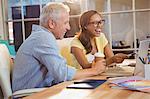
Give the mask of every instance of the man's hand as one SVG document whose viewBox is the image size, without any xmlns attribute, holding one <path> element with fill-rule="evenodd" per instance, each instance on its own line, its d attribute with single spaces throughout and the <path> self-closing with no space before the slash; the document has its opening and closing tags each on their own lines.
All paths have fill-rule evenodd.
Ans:
<svg viewBox="0 0 150 99">
<path fill-rule="evenodd" d="M 105 71 L 106 67 L 106 63 L 105 59 L 102 59 L 96 62 L 92 65 L 92 69 L 94 69 L 97 73 L 98 74 L 99 74 Z"/>
</svg>

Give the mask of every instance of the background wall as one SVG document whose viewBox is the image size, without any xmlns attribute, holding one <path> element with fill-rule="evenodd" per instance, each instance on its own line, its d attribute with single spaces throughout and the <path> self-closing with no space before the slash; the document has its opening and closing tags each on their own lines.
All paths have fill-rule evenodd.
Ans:
<svg viewBox="0 0 150 99">
<path fill-rule="evenodd" d="M 150 11 L 146 12 L 148 13 L 144 12 L 138 12 L 137 14 L 137 18 L 136 16 L 137 20 L 136 19 L 137 23 L 137 36 L 139 39 L 140 40 L 144 38 L 145 36 L 144 34 L 146 34 L 146 37 L 148 35 L 150 34 L 148 31 L 150 31 L 150 27 L 149 29 L 150 25 L 150 17 L 149 19 L 150 15 Z M 137 6 L 135 7 L 140 8 L 149 8 L 150 6 L 150 0 L 145 0 L 141 2 L 137 2 Z M 139 1 L 141 0 L 137 0 Z"/>
<path fill-rule="evenodd" d="M 0 0 L 0 39 L 4 39 L 4 34 L 3 31 L 4 33 L 3 27 L 3 23 L 2 10 L 2 0 Z"/>
<path fill-rule="evenodd" d="M 134 46 L 134 42 L 135 38 L 139 41 L 145 39 L 146 39 L 146 37 L 150 35 L 150 10 L 149 10 L 150 6 L 150 0 L 135 0 L 135 11 L 136 9 L 135 15 L 135 19 L 136 31 L 134 31 L 134 13 L 131 11 L 134 10 L 133 2 L 132 1 L 134 0 L 110 0 L 110 6 L 111 10 L 107 9 L 109 8 L 109 2 L 106 1 L 108 0 L 87 0 L 89 1 L 88 5 L 88 9 L 96 9 L 101 12 L 114 12 L 110 14 L 111 16 L 111 18 L 109 22 L 108 17 L 110 17 L 106 14 L 104 17 L 105 21 L 106 20 L 105 24 L 103 28 L 103 31 L 108 39 L 111 38 L 110 40 L 110 42 L 112 38 L 112 41 L 125 41 L 126 45 L 130 45 L 131 48 L 135 47 Z M 110 21 L 111 21 L 111 31 L 109 32 Z M 139 10 L 147 9 L 148 11 L 144 10 L 145 11 L 139 11 Z M 125 13 L 123 13 L 121 12 L 122 11 L 129 11 Z M 120 12 L 119 14 L 117 11 L 121 11 Z M 111 36 L 108 35 L 111 34 Z"/>
<path fill-rule="evenodd" d="M 3 27 L 2 16 L 2 8 L 1 4 L 2 4 L 1 0 L 0 1 L 0 39 L 4 38 L 3 37 L 3 33 L 2 35 L 3 31 Z M 1 86 L 0 87 L 0 99 L 2 99 L 3 95 L 2 97 L 2 93 Z"/>
</svg>

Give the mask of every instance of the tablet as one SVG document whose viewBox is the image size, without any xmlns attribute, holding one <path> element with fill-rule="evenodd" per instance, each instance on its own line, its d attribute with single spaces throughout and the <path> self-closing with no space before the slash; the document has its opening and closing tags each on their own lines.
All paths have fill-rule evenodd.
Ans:
<svg viewBox="0 0 150 99">
<path fill-rule="evenodd" d="M 72 84 L 68 86 L 67 87 L 67 88 L 78 89 L 94 89 L 99 86 L 105 82 L 107 81 L 105 80 L 95 80 L 91 79 L 93 80 L 90 79 L 89 80 L 85 80 L 77 82 L 75 82 Z"/>
</svg>

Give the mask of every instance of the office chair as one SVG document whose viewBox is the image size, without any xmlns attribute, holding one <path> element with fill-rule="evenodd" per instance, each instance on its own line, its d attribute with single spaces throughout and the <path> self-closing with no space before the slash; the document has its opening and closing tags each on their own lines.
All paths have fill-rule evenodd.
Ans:
<svg viewBox="0 0 150 99">
<path fill-rule="evenodd" d="M 12 64 L 14 63 L 12 63 L 8 49 L 6 46 L 7 45 L 1 44 L 0 45 L 0 86 L 1 86 L 4 98 L 5 99 L 13 98 L 17 98 L 25 96 L 30 95 L 33 93 L 41 91 L 47 88 L 40 88 L 26 89 L 17 91 L 13 93 L 12 94 L 11 83 L 11 78 L 10 74 L 11 76 Z"/>
<path fill-rule="evenodd" d="M 57 40 L 57 43 L 60 50 L 60 54 L 66 59 L 67 64 L 72 66 L 73 64 L 72 57 L 70 51 L 70 45 L 73 38 L 64 38 L 60 40 Z"/>
</svg>

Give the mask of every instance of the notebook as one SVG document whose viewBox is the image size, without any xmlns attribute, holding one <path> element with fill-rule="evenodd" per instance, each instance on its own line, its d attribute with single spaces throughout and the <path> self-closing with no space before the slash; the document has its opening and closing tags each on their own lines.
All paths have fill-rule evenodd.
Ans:
<svg viewBox="0 0 150 99">
<path fill-rule="evenodd" d="M 148 53 L 148 49 L 150 45 L 150 39 L 148 39 L 140 41 L 139 49 L 137 54 L 136 61 L 136 65 L 134 73 L 134 75 L 143 76 L 144 78 L 144 65 L 139 58 L 139 57 L 143 58 L 147 57 Z"/>
</svg>

